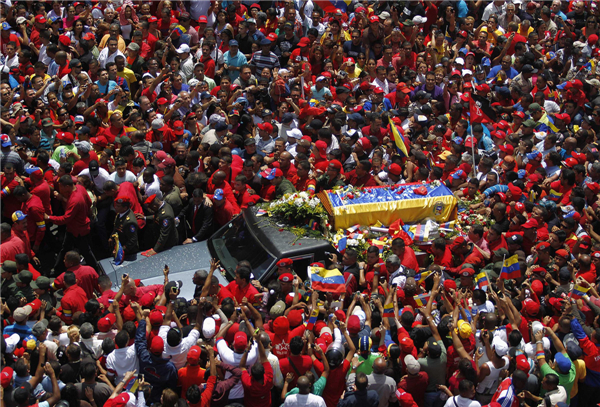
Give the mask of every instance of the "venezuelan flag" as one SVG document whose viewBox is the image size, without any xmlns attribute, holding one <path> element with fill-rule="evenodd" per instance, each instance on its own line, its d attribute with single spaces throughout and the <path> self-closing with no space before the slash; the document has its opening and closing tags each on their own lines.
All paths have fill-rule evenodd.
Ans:
<svg viewBox="0 0 600 407">
<path fill-rule="evenodd" d="M 317 0 L 316 3 L 323 9 L 325 13 L 334 13 L 336 9 L 340 9 L 342 12 L 346 12 L 348 5 L 353 1 L 349 0 Z"/>
<path fill-rule="evenodd" d="M 306 327 L 307 330 L 311 330 L 313 329 L 316 322 L 317 322 L 317 318 L 320 310 L 316 309 L 314 310 L 313 310 L 308 320 Z"/>
<path fill-rule="evenodd" d="M 174 28 L 174 32 L 178 33 L 180 36 L 186 33 L 187 31 L 188 30 L 184 27 L 180 25 L 178 25 Z"/>
<path fill-rule="evenodd" d="M 487 291 L 489 284 L 489 282 L 487 276 L 485 272 L 480 272 L 475 278 L 476 285 L 478 289 L 485 291 Z"/>
<path fill-rule="evenodd" d="M 115 242 L 114 257 L 115 266 L 116 265 L 120 265 L 123 263 L 124 257 L 124 251 L 122 245 L 121 245 L 117 234 L 113 234 L 113 238 Z"/>
<path fill-rule="evenodd" d="M 582 298 L 586 294 L 589 289 L 589 288 L 584 287 L 576 284 L 571 292 L 571 298 L 576 299 Z"/>
<path fill-rule="evenodd" d="M 394 305 L 393 303 L 389 303 L 384 306 L 383 317 L 394 317 Z"/>
<path fill-rule="evenodd" d="M 340 293 L 340 294 L 345 292 L 345 280 L 339 269 L 329 270 L 319 267 L 309 267 L 309 276 L 312 284 L 311 285 L 314 290 L 329 292 Z"/>
<path fill-rule="evenodd" d="M 393 134 L 394 141 L 399 151 L 403 153 L 405 157 L 408 157 L 408 154 L 406 146 L 404 142 L 404 138 L 403 137 L 398 130 L 396 126 L 392 121 L 390 116 L 390 118 L 388 118 L 392 134 Z"/>
<path fill-rule="evenodd" d="M 562 197 L 563 193 L 557 191 L 553 189 L 551 189 L 548 196 L 549 199 L 554 201 L 558 201 L 563 198 Z"/>
<path fill-rule="evenodd" d="M 418 283 L 424 282 L 433 272 L 431 271 L 424 271 L 420 273 L 417 273 L 414 277 L 415 281 Z"/>
<path fill-rule="evenodd" d="M 414 296 L 413 298 L 415 302 L 419 307 L 423 307 L 426 306 L 431 295 L 432 294 L 426 293 L 428 294 L 422 294 Z"/>
<path fill-rule="evenodd" d="M 339 252 L 343 254 L 347 246 L 347 237 L 345 236 L 338 241 L 338 246 L 337 248 Z"/>
<path fill-rule="evenodd" d="M 504 260 L 500 275 L 500 278 L 505 279 L 515 279 L 521 277 L 521 272 L 517 254 L 510 257 Z"/>
</svg>

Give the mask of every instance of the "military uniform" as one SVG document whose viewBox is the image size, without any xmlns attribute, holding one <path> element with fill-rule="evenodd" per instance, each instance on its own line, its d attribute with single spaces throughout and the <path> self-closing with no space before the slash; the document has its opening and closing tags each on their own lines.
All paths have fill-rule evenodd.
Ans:
<svg viewBox="0 0 600 407">
<path fill-rule="evenodd" d="M 175 218 L 172 206 L 163 201 L 163 205 L 158 209 L 158 213 L 154 216 L 154 220 L 157 224 L 159 229 L 159 235 L 158 240 L 154 246 L 154 251 L 158 253 L 169 249 L 178 243 L 178 234 L 177 229 L 175 226 Z"/>
<path fill-rule="evenodd" d="M 173 188 L 171 192 L 164 196 L 164 197 L 163 201 L 169 204 L 175 214 L 179 214 L 181 210 L 183 207 L 183 202 L 182 202 L 179 190 L 177 188 Z"/>
<path fill-rule="evenodd" d="M 317 180 L 316 190 L 319 192 L 323 190 L 329 190 L 334 188 L 335 187 L 344 187 L 345 185 L 344 181 L 342 181 L 338 176 L 337 178 L 331 181 L 328 174 L 325 174 L 320 177 Z"/>
<path fill-rule="evenodd" d="M 138 224 L 135 215 L 131 209 L 128 209 L 123 215 L 117 214 L 115 220 L 112 234 L 117 234 L 125 255 L 130 255 L 135 254 L 139 251 L 138 236 Z"/>
<path fill-rule="evenodd" d="M 282 197 L 286 194 L 290 194 L 296 192 L 296 188 L 294 186 L 289 180 L 284 178 L 281 183 L 277 186 L 276 185 L 275 194 L 275 198 L 278 199 Z"/>
</svg>

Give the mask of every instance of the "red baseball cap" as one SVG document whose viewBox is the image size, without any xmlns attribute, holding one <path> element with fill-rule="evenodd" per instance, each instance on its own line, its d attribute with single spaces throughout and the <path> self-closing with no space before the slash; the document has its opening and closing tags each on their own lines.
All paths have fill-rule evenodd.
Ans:
<svg viewBox="0 0 600 407">
<path fill-rule="evenodd" d="M 265 122 L 257 124 L 259 125 L 256 126 L 261 130 L 268 131 L 266 132 L 271 133 L 273 132 L 273 128 L 272 124 Z"/>
<path fill-rule="evenodd" d="M 150 349 L 149 349 L 151 353 L 156 354 L 162 354 L 162 353 L 164 349 L 164 340 L 159 336 L 154 336 L 151 342 Z"/>
<path fill-rule="evenodd" d="M 197 363 L 201 355 L 201 349 L 199 346 L 195 345 L 190 348 L 190 349 L 187 354 L 187 358 L 188 362 L 190 362 Z"/>
<path fill-rule="evenodd" d="M 180 136 L 184 134 L 184 125 L 182 121 L 178 120 L 174 122 L 173 126 L 173 130 L 174 134 Z"/>
<path fill-rule="evenodd" d="M 380 21 L 379 17 L 375 15 L 374 15 L 369 18 L 370 23 L 376 23 Z"/>
<path fill-rule="evenodd" d="M 234 349 L 239 350 L 244 350 L 248 343 L 248 341 L 246 333 L 239 331 L 235 334 L 233 343 Z"/>
<path fill-rule="evenodd" d="M 161 325 L 163 321 L 163 314 L 158 310 L 155 309 L 150 312 L 149 317 L 151 326 L 154 326 Z"/>
<path fill-rule="evenodd" d="M 113 313 L 109 313 L 98 321 L 97 326 L 99 331 L 104 333 L 109 331 L 112 326 L 116 323 L 116 317 Z"/>
<path fill-rule="evenodd" d="M 290 273 L 284 273 L 279 276 L 278 280 L 285 283 L 290 283 L 292 282 L 294 278 L 292 274 Z"/>
</svg>

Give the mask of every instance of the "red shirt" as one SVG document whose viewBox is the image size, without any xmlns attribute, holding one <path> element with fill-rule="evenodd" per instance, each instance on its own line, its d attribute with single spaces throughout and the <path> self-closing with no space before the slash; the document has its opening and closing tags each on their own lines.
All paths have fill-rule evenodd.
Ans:
<svg viewBox="0 0 600 407">
<path fill-rule="evenodd" d="M 217 292 L 218 302 L 220 305 L 224 299 L 229 298 L 233 298 L 233 294 L 224 286 L 220 284 L 220 289 L 218 293 Z M 252 303 L 253 303 L 253 301 L 249 301 Z"/>
<path fill-rule="evenodd" d="M 72 174 L 76 174 L 77 175 L 83 170 L 89 168 L 89 165 L 90 161 L 95 160 L 93 161 L 98 161 L 98 157 L 95 151 L 90 151 L 87 158 L 82 158 L 76 162 L 73 166 Z"/>
<path fill-rule="evenodd" d="M 75 285 L 68 288 L 64 291 L 64 295 L 61 301 L 61 305 L 56 314 L 67 324 L 71 324 L 73 315 L 77 312 L 85 312 L 85 305 L 88 301 L 88 297 L 83 289 L 77 285 Z"/>
<path fill-rule="evenodd" d="M 415 270 L 419 270 L 419 266 L 414 251 L 411 247 L 407 246 L 405 246 L 404 254 L 401 260 L 401 264 L 405 267 Z"/>
<path fill-rule="evenodd" d="M 236 198 L 230 185 L 227 181 L 223 181 L 223 183 L 217 186 L 213 181 L 212 175 L 207 184 L 206 194 L 213 194 L 218 189 L 222 189 L 225 197 L 227 201 L 231 204 L 234 214 L 240 213 L 240 209 L 237 202 Z"/>
<path fill-rule="evenodd" d="M 304 334 L 305 329 L 305 325 L 301 325 L 282 335 L 278 335 L 272 332 L 266 331 L 269 335 L 272 342 L 272 353 L 276 356 L 281 360 L 289 356 L 289 344 L 292 338 L 296 336 L 300 336 Z"/>
<path fill-rule="evenodd" d="M 39 246 L 41 243 L 45 234 L 46 228 L 46 223 L 44 217 L 45 212 L 43 204 L 41 200 L 38 196 L 32 194 L 29 200 L 23 203 L 20 210 L 28 216 L 28 232 L 32 246 Z"/>
<path fill-rule="evenodd" d="M 146 36 L 144 37 L 143 38 L 143 45 L 147 44 L 150 48 L 150 52 L 153 53 L 155 48 L 155 43 L 157 42 L 157 38 L 152 34 L 148 32 Z M 146 59 L 147 58 L 142 55 L 140 56 L 146 60 Z M 142 52 L 144 50 L 143 46 L 142 48 Z"/>
<path fill-rule="evenodd" d="M 15 261 L 16 254 L 25 253 L 26 247 L 23 241 L 19 237 L 11 235 L 8 239 L 4 240 L 0 245 L 0 264 L 7 260 Z"/>
<path fill-rule="evenodd" d="M 377 131 L 373 131 L 371 130 L 371 126 L 367 126 L 362 128 L 362 132 L 364 136 L 373 136 L 377 137 L 378 141 L 379 141 L 380 145 L 384 143 L 383 142 L 384 137 L 388 136 L 388 130 L 384 127 L 383 126 Z"/>
<path fill-rule="evenodd" d="M 157 297 L 161 296 L 164 291 L 164 284 L 157 284 L 153 285 L 140 287 L 137 287 L 136 292 L 134 296 L 123 295 L 119 303 L 119 308 L 123 309 L 133 301 L 138 302 L 146 293 L 153 292 L 155 293 Z"/>
<path fill-rule="evenodd" d="M 446 247 L 445 251 L 442 257 L 434 256 L 434 264 L 445 267 L 449 268 L 452 267 L 452 254 L 449 247 Z"/>
<path fill-rule="evenodd" d="M 356 170 L 352 170 L 346 174 L 346 181 L 348 185 L 352 185 L 358 187 L 372 187 L 377 185 L 374 178 L 371 174 L 367 173 L 364 176 L 360 177 L 356 174 Z"/>
<path fill-rule="evenodd" d="M 178 381 L 177 385 L 182 387 L 181 397 L 185 399 L 188 388 L 195 384 L 199 385 L 205 382 L 204 377 L 205 371 L 206 370 L 197 365 L 195 366 L 188 366 L 178 369 Z"/>
<path fill-rule="evenodd" d="M 230 292 L 240 305 L 245 296 L 248 300 L 248 301 L 252 303 L 256 294 L 259 294 L 256 288 L 252 284 L 248 284 L 246 287 L 242 288 L 239 287 L 236 281 L 232 281 L 234 282 L 229 283 L 225 288 Z"/>
<path fill-rule="evenodd" d="M 21 184 L 15 179 L 8 181 L 7 177 L 1 176 L 1 185 L 2 189 L 0 195 L 3 202 L 4 209 L 3 213 L 5 217 L 10 219 L 15 211 L 19 210 L 22 204 L 11 194 L 17 186 Z"/>
<path fill-rule="evenodd" d="M 341 396 L 345 389 L 345 378 L 350 368 L 350 362 L 344 358 L 343 365 L 331 370 L 322 396 L 325 402 L 327 407 L 336 407 Z"/>
<path fill-rule="evenodd" d="M 74 273 L 77 279 L 77 285 L 82 288 L 88 297 L 89 298 L 94 298 L 94 292 L 99 291 L 98 280 L 98 274 L 95 269 L 89 266 L 81 265 L 77 265 L 66 270 Z M 55 279 L 53 284 L 56 289 L 64 288 L 64 272 Z"/>
<path fill-rule="evenodd" d="M 76 188 L 69 197 L 66 205 L 65 214 L 61 216 L 50 216 L 49 220 L 54 224 L 67 226 L 67 231 L 77 237 L 80 236 L 84 236 L 90 233 L 90 219 L 88 215 L 92 203 L 84 187 L 80 185 L 76 185 Z"/>
<path fill-rule="evenodd" d="M 267 361 L 263 363 L 265 372 L 264 379 L 262 383 L 253 379 L 246 369 L 242 373 L 241 381 L 244 389 L 244 407 L 260 407 L 269 406 L 271 403 L 271 390 L 273 383 L 273 371 L 270 363 Z"/>
<path fill-rule="evenodd" d="M 416 376 L 412 376 L 408 375 L 398 384 L 398 388 L 402 389 L 411 394 L 416 404 L 416 405 L 420 406 L 424 405 L 424 399 L 425 391 L 427 387 L 429 382 L 429 378 L 427 373 L 421 370 Z"/>
<path fill-rule="evenodd" d="M 294 379 L 290 384 L 290 388 L 295 388 L 298 377 L 303 375 L 312 368 L 313 365 L 311 357 L 306 355 L 300 355 L 296 356 L 290 356 L 287 358 L 280 359 L 279 363 L 281 372 L 284 378 L 285 378 L 288 372 L 294 374 Z M 296 369 L 296 370 L 291 366 L 292 362 Z"/>
<path fill-rule="evenodd" d="M 22 253 L 28 254 L 30 261 L 35 255 L 31 249 L 31 247 L 29 235 L 27 231 L 19 232 L 17 232 L 14 227 L 12 230 L 12 235 L 17 237 L 23 241 L 24 246 L 24 250 Z"/>
<path fill-rule="evenodd" d="M 227 200 L 225 200 L 223 205 L 219 206 L 213 204 L 213 217 L 214 221 L 218 227 L 220 227 L 228 223 L 239 211 L 235 211 L 231 203 Z"/>
<path fill-rule="evenodd" d="M 205 75 L 209 77 L 209 78 L 213 78 L 215 75 L 215 62 L 210 56 L 205 58 L 203 56 L 200 61 L 204 64 L 205 68 Z"/>
<path fill-rule="evenodd" d="M 131 204 L 131 209 L 134 214 L 144 214 L 143 209 L 138 199 L 136 189 L 132 183 L 128 182 L 124 182 L 119 185 L 119 190 L 118 194 L 121 196 L 126 196 L 130 198 Z M 136 219 L 139 226 L 142 229 L 145 225 L 145 219 Z"/>
</svg>

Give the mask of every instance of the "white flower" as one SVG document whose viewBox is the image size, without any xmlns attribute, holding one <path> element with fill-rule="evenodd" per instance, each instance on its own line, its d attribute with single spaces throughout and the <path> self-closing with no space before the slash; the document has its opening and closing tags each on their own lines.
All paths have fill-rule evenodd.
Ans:
<svg viewBox="0 0 600 407">
<path fill-rule="evenodd" d="M 358 240 L 354 239 L 348 239 L 347 241 L 347 245 L 350 246 L 358 246 L 359 243 Z"/>
<path fill-rule="evenodd" d="M 302 207 L 304 202 L 303 201 L 302 199 L 298 198 L 294 201 L 295 206 L 300 207 Z"/>
<path fill-rule="evenodd" d="M 309 198 L 309 196 L 307 192 L 303 191 L 299 193 L 299 196 L 304 199 Z"/>
</svg>

